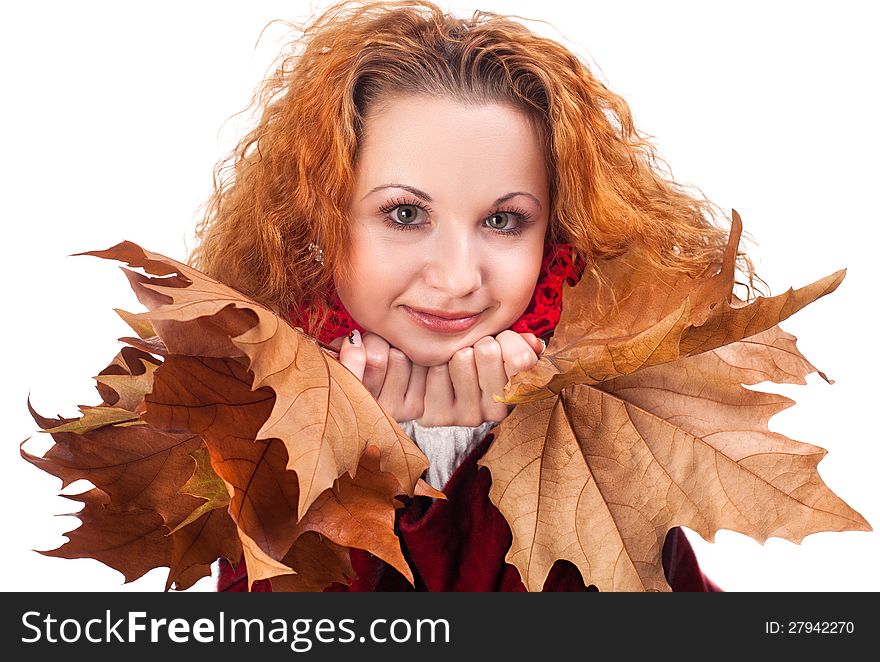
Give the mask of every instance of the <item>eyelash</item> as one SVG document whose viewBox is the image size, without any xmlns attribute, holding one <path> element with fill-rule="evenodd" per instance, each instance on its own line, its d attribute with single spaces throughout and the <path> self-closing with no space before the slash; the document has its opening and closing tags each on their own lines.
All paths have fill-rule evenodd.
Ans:
<svg viewBox="0 0 880 662">
<path fill-rule="evenodd" d="M 397 198 L 382 206 L 379 211 L 386 215 L 382 218 L 386 225 L 396 230 L 409 231 L 421 228 L 424 224 L 402 224 L 386 216 L 398 207 L 405 206 L 415 207 L 430 215 L 434 211 L 429 207 L 416 199 Z M 503 213 L 511 214 L 517 220 L 517 227 L 512 230 L 501 230 L 490 228 L 493 233 L 503 236 L 512 237 L 521 235 L 524 226 L 531 222 L 529 213 L 524 209 L 517 207 L 506 207 L 492 210 L 487 219 L 496 214 Z"/>
</svg>

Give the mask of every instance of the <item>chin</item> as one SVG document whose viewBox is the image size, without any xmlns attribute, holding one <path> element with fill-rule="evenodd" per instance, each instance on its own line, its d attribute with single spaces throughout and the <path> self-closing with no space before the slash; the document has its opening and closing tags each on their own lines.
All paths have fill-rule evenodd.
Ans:
<svg viewBox="0 0 880 662">
<path fill-rule="evenodd" d="M 411 339 L 404 345 L 394 345 L 408 356 L 414 364 L 429 367 L 445 364 L 449 362 L 455 353 L 461 349 L 472 346 L 481 338 L 489 334 L 473 329 L 468 335 L 457 339 L 451 338 L 446 339 L 440 338 L 419 341 Z"/>
<path fill-rule="evenodd" d="M 459 347 L 451 344 L 444 346 L 426 347 L 425 345 L 409 347 L 397 346 L 414 364 L 426 367 L 447 364 Z"/>
</svg>

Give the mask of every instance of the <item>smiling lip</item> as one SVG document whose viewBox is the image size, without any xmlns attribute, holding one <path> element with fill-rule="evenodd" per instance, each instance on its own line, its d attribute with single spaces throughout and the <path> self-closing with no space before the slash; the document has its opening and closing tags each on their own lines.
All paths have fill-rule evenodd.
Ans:
<svg viewBox="0 0 880 662">
<path fill-rule="evenodd" d="M 417 310 L 406 306 L 402 306 L 413 321 L 423 327 L 433 331 L 452 333 L 460 332 L 468 329 L 474 325 L 478 320 L 481 313 L 473 314 L 453 312 L 449 313 L 443 312 L 441 317 L 438 311 L 434 311 L 439 314 L 434 314 L 421 310 Z"/>
</svg>

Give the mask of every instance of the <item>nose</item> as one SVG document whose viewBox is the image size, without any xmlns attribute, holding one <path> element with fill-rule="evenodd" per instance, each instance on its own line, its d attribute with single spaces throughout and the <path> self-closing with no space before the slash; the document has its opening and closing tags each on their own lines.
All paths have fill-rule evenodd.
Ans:
<svg viewBox="0 0 880 662">
<path fill-rule="evenodd" d="M 428 257 L 425 269 L 425 279 L 428 286 L 441 292 L 451 299 L 462 299 L 481 288 L 482 282 L 481 271 L 482 267 L 478 243 L 460 231 L 438 232 L 431 248 L 431 253 Z"/>
</svg>

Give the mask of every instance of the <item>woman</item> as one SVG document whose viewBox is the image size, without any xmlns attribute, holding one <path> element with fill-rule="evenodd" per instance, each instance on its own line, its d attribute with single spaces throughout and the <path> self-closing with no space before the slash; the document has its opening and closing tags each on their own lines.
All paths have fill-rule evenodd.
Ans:
<svg viewBox="0 0 880 662">
<path fill-rule="evenodd" d="M 262 112 L 258 126 L 242 140 L 220 175 L 198 233 L 201 241 L 191 258 L 193 265 L 284 314 L 310 334 L 339 348 L 340 360 L 390 412 L 430 459 L 427 481 L 447 494 L 445 502 L 417 496 L 398 512 L 397 531 L 420 590 L 524 590 L 516 569 L 503 560 L 511 541 L 509 527 L 487 497 L 491 476 L 475 466 L 491 441 L 490 429 L 509 414 L 509 406 L 493 399 L 513 375 L 534 365 L 559 319 L 563 283 L 591 277 L 605 286 L 597 263 L 636 250 L 657 274 L 699 273 L 718 261 L 728 238 L 710 202 L 691 195 L 660 172 L 651 146 L 635 131 L 627 104 L 598 81 L 573 53 L 507 18 L 478 11 L 470 20 L 451 17 L 429 2 L 337 3 L 306 27 L 293 55 L 283 59 L 257 99 Z M 662 558 L 668 581 L 674 590 L 718 590 L 702 573 L 680 529 L 668 535 Z M 351 559 L 358 576 L 345 590 L 406 590 L 411 588 L 401 575 L 371 555 L 354 552 Z M 558 560 L 543 590 L 588 590 L 574 565 Z M 221 565 L 220 590 L 245 590 L 244 568 Z M 740 254 L 740 264 L 752 284 L 752 263 Z"/>
</svg>

